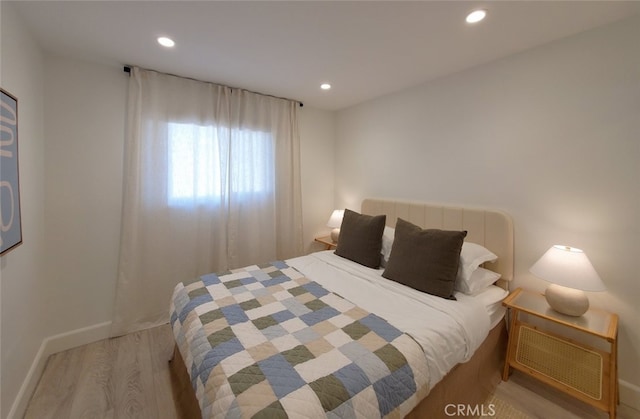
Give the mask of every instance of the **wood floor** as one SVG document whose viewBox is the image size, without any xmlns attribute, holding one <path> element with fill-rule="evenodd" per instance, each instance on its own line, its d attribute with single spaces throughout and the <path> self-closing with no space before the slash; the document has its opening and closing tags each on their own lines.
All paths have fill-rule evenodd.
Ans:
<svg viewBox="0 0 640 419">
<path fill-rule="evenodd" d="M 66 419 L 87 418 L 170 418 L 181 419 L 177 413 L 173 399 L 168 361 L 171 357 L 173 349 L 173 338 L 169 325 L 94 343 L 52 355 L 49 359 L 44 372 L 28 407 L 25 418 L 32 419 L 62 418 Z M 509 381 L 500 383 L 496 391 L 498 397 L 533 418 L 547 419 L 551 418 L 576 419 L 607 418 L 606 414 L 551 389 L 515 371 Z M 621 404 L 618 419 L 640 419 L 640 413 Z"/>
<path fill-rule="evenodd" d="M 168 363 L 173 351 L 173 338 L 170 327 L 167 325 L 113 339 L 107 339 L 52 355 L 49 359 L 39 383 L 29 404 L 25 417 L 35 419 L 58 418 L 167 418 L 178 418 L 173 400 L 170 375 Z"/>
<path fill-rule="evenodd" d="M 495 393 L 500 399 L 507 402 L 519 410 L 536 419 L 560 418 L 565 419 L 584 419 L 609 418 L 608 414 L 541 383 L 534 379 L 515 370 L 507 382 L 501 382 L 498 386 Z M 640 412 L 623 405 L 618 405 L 617 419 L 640 419 Z"/>
</svg>

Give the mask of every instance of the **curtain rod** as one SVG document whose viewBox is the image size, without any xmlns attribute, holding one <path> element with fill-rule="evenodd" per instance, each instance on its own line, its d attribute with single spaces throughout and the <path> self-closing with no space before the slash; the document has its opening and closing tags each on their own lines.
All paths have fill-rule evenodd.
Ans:
<svg viewBox="0 0 640 419">
<path fill-rule="evenodd" d="M 236 88 L 235 89 L 248 91 L 248 92 L 260 95 L 274 98 L 287 100 L 292 101 L 298 103 L 301 108 L 305 105 L 302 102 L 295 100 L 287 98 L 272 95 L 251 91 L 246 89 L 242 89 Z M 126 65 L 122 68 L 124 72 L 130 74 L 131 72 L 131 66 Z M 201 82 L 216 84 L 216 85 L 220 85 L 220 84 L 211 82 L 207 82 L 203 81 Z M 224 86 L 233 89 L 235 88 L 228 86 Z M 192 80 L 200 81 L 202 80 L 193 79 Z M 183 76 L 179 76 L 173 75 L 177 77 L 181 77 Z"/>
</svg>

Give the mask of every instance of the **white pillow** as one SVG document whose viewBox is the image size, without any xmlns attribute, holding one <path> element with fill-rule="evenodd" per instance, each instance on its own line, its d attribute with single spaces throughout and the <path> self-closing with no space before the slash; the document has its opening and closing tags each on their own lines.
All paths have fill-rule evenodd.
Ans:
<svg viewBox="0 0 640 419">
<path fill-rule="evenodd" d="M 469 242 L 464 242 L 461 250 L 460 259 L 460 264 L 457 276 L 459 280 L 468 282 L 473 272 L 482 264 L 486 262 L 494 262 L 499 257 L 483 246 Z"/>
<path fill-rule="evenodd" d="M 472 295 L 480 292 L 496 282 L 501 276 L 501 274 L 479 267 L 473 271 L 468 280 L 465 281 L 458 276 L 456 280 L 455 289 L 465 294 Z"/>
<path fill-rule="evenodd" d="M 382 246 L 381 250 L 382 256 L 382 266 L 386 266 L 386 262 L 388 262 L 395 235 L 395 229 L 387 226 L 385 226 L 382 238 Z"/>
</svg>

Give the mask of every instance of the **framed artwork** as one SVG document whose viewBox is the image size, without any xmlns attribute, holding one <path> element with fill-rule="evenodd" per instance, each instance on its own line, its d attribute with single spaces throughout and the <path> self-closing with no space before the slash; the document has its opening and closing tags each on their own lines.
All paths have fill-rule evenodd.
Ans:
<svg viewBox="0 0 640 419">
<path fill-rule="evenodd" d="M 0 88 L 0 256 L 22 243 L 20 199 L 18 157 L 18 113 L 17 98 Z"/>
</svg>

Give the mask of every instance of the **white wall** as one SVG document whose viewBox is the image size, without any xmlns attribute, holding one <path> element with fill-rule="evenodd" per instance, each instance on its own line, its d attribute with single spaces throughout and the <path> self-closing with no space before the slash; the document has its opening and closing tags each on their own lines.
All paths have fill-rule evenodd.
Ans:
<svg viewBox="0 0 640 419">
<path fill-rule="evenodd" d="M 305 106 L 300 110 L 301 172 L 305 253 L 325 249 L 322 245 L 313 241 L 315 237 L 329 234 L 330 230 L 326 224 L 334 208 L 334 190 L 335 176 L 334 172 L 335 136 L 335 113 L 316 109 Z"/>
<path fill-rule="evenodd" d="M 363 197 L 386 197 L 501 208 L 512 215 L 515 227 L 516 279 L 514 285 L 542 291 L 548 284 L 528 274 L 528 268 L 553 244 L 566 244 L 583 248 L 609 289 L 604 293 L 590 293 L 591 302 L 620 314 L 619 374 L 626 386 L 622 391 L 623 402 L 632 403 L 629 383 L 640 387 L 640 283 L 637 272 L 637 259 L 640 254 L 640 66 L 640 17 L 597 29 L 357 106 L 338 113 L 336 152 L 336 205 L 358 208 Z"/>
<path fill-rule="evenodd" d="M 18 98 L 18 140 L 20 189 L 23 244 L 4 255 L 0 259 L 1 320 L 0 395 L 1 404 L 0 417 L 6 417 L 46 333 L 45 292 L 49 281 L 45 274 L 44 201 L 44 145 L 43 104 L 42 100 L 44 87 L 43 67 L 44 63 L 42 53 L 30 35 L 24 28 L 10 3 L 0 2 L 1 25 L 0 66 L 0 86 Z"/>
<path fill-rule="evenodd" d="M 124 130 L 125 126 L 127 74 L 119 67 L 109 67 L 47 56 L 45 70 L 45 126 L 47 134 L 45 166 L 46 170 L 45 197 L 48 277 L 51 285 L 47 290 L 48 301 L 47 308 L 51 319 L 48 330 L 52 335 L 111 320 L 117 271 L 122 199 Z"/>
</svg>

